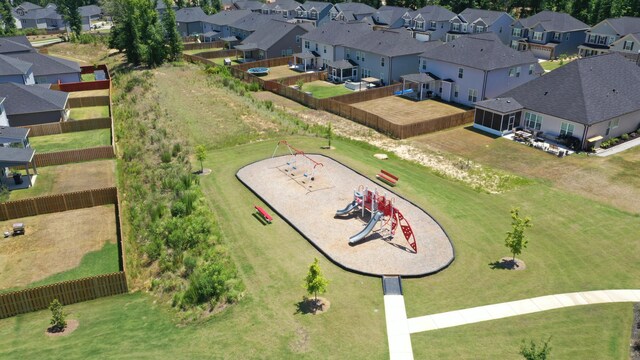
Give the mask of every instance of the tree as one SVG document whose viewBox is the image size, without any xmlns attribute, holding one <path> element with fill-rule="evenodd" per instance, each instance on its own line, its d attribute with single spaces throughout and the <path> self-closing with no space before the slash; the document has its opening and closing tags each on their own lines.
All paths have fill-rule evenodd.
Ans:
<svg viewBox="0 0 640 360">
<path fill-rule="evenodd" d="M 333 133 L 332 128 L 332 123 L 329 123 L 327 127 L 327 132 L 326 137 L 328 141 L 328 147 L 331 148 L 331 141 Z"/>
<path fill-rule="evenodd" d="M 527 247 L 528 242 L 525 236 L 525 229 L 531 227 L 530 221 L 529 217 L 525 218 L 520 217 L 519 213 L 519 209 L 516 208 L 511 210 L 512 226 L 512 231 L 507 232 L 507 236 L 505 240 L 505 246 L 510 249 L 510 250 L 513 255 L 513 260 L 515 263 L 515 256 L 521 254 L 522 250 Z"/>
<path fill-rule="evenodd" d="M 0 13 L 2 17 L 4 25 L 4 31 L 3 35 L 14 35 L 16 31 L 16 24 L 12 14 L 12 9 L 9 0 L 1 0 Z"/>
<path fill-rule="evenodd" d="M 196 154 L 196 159 L 200 162 L 201 166 L 200 174 L 204 172 L 203 163 L 203 161 L 207 159 L 206 147 L 203 145 L 198 145 L 195 150 Z"/>
<path fill-rule="evenodd" d="M 68 26 L 76 37 L 79 36 L 82 30 L 82 20 L 78 8 L 83 5 L 82 0 L 54 0 L 57 7 L 57 11 L 62 17 L 67 26 Z"/>
<path fill-rule="evenodd" d="M 167 58 L 171 61 L 175 61 L 180 59 L 183 49 L 183 44 L 176 23 L 175 12 L 171 6 L 171 0 L 164 0 L 166 7 L 166 9 L 162 16 L 162 23 L 164 31 L 164 38 L 167 45 L 167 52 L 166 50 Z"/>
<path fill-rule="evenodd" d="M 317 298 L 318 294 L 323 294 L 326 292 L 329 281 L 324 277 L 319 266 L 317 257 L 315 258 L 313 263 L 310 265 L 308 273 L 304 280 L 305 281 L 304 286 L 306 290 L 309 295 L 314 295 L 314 310 L 318 304 L 318 300 Z"/>
<path fill-rule="evenodd" d="M 544 341 L 540 349 L 534 341 L 530 341 L 529 345 L 526 344 L 523 339 L 519 354 L 521 355 L 527 360 L 544 360 L 548 359 L 551 349 L 549 345 L 551 337 Z"/>
<path fill-rule="evenodd" d="M 49 305 L 49 309 L 51 310 L 52 316 L 50 322 L 51 326 L 50 331 L 53 332 L 60 332 L 64 330 L 67 326 L 66 318 L 66 314 L 64 312 L 62 304 L 55 298 Z"/>
</svg>

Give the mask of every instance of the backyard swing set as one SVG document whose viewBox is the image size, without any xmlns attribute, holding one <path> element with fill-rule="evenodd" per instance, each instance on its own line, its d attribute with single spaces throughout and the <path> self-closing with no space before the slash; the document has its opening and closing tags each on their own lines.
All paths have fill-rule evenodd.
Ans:
<svg viewBox="0 0 640 360">
<path fill-rule="evenodd" d="M 309 180 L 314 181 L 316 176 L 323 170 L 324 166 L 322 163 L 314 160 L 305 154 L 304 151 L 298 149 L 289 144 L 286 140 L 280 140 L 277 144 L 271 157 L 274 158 L 280 146 L 282 145 L 286 147 L 289 153 L 286 164 L 288 168 L 284 169 L 293 177 L 300 168 L 303 172 L 303 177 L 311 179 Z"/>
</svg>

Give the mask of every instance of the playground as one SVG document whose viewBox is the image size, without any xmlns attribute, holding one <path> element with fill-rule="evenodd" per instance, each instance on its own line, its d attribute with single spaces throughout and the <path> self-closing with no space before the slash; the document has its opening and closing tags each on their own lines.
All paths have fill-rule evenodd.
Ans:
<svg viewBox="0 0 640 360">
<path fill-rule="evenodd" d="M 454 259 L 453 247 L 447 235 L 437 222 L 424 211 L 398 195 L 334 160 L 322 155 L 301 154 L 276 148 L 272 158 L 256 162 L 244 167 L 237 172 L 236 177 L 269 206 L 266 211 L 274 210 L 309 241 L 329 258 L 343 268 L 359 273 L 370 275 L 424 276 L 446 268 Z"/>
</svg>

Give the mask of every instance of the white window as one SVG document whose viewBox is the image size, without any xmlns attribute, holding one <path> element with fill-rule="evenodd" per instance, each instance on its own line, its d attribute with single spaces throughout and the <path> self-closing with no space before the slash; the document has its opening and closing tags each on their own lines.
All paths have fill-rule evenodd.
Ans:
<svg viewBox="0 0 640 360">
<path fill-rule="evenodd" d="M 607 130 L 606 131 L 606 135 L 609 135 L 611 130 L 615 129 L 616 128 L 619 126 L 619 119 L 617 119 L 609 121 Z"/>
<path fill-rule="evenodd" d="M 570 33 L 567 33 L 565 37 L 565 40 L 569 40 L 570 38 Z"/>
<path fill-rule="evenodd" d="M 436 27 L 436 21 L 430 21 L 430 27 L 431 29 L 435 29 Z"/>
<path fill-rule="evenodd" d="M 383 57 L 381 57 L 381 67 L 384 67 L 385 65 L 385 58 Z"/>
<path fill-rule="evenodd" d="M 515 77 L 516 75 L 516 69 L 517 68 L 513 67 L 509 69 L 509 77 Z"/>
<path fill-rule="evenodd" d="M 452 31 L 459 32 L 460 30 L 460 24 L 456 23 L 454 23 L 452 27 Z"/>
<path fill-rule="evenodd" d="M 464 70 L 463 68 L 459 68 L 458 74 L 458 78 L 462 79 L 464 74 Z"/>
<path fill-rule="evenodd" d="M 589 34 L 588 37 L 587 42 L 590 43 L 596 43 L 597 41 L 597 36 L 594 34 Z"/>
<path fill-rule="evenodd" d="M 628 51 L 632 51 L 634 46 L 634 42 L 632 41 L 624 41 L 623 48 L 623 49 Z"/>
<path fill-rule="evenodd" d="M 511 42 L 511 48 L 517 50 L 519 45 L 518 42 L 519 41 L 514 40 L 512 41 Z"/>
<path fill-rule="evenodd" d="M 534 32 L 533 36 L 533 40 L 537 41 L 541 41 L 543 36 L 543 33 L 541 32 Z"/>
<path fill-rule="evenodd" d="M 516 37 L 521 37 L 522 31 L 522 29 L 520 28 L 513 28 L 512 33 L 513 36 Z"/>
<path fill-rule="evenodd" d="M 364 63 L 365 59 L 365 52 L 361 52 L 361 59 Z"/>
<path fill-rule="evenodd" d="M 309 49 L 310 48 L 310 44 L 309 41 L 305 41 L 304 43 L 304 47 L 305 49 Z"/>
<path fill-rule="evenodd" d="M 574 124 L 569 123 L 565 122 L 562 122 L 561 126 L 560 135 L 568 137 L 573 136 L 574 128 Z"/>
<path fill-rule="evenodd" d="M 421 67 L 423 71 L 426 71 L 427 65 L 427 61 L 426 59 L 422 59 L 421 62 Z"/>
<path fill-rule="evenodd" d="M 471 102 L 476 102 L 477 100 L 477 89 L 469 89 L 468 97 L 468 101 Z"/>
<path fill-rule="evenodd" d="M 327 47 L 325 46 L 323 46 L 323 53 L 325 53 L 326 55 L 327 51 Z"/>
<path fill-rule="evenodd" d="M 345 49 L 346 58 L 349 59 L 350 59 L 350 49 L 348 48 Z"/>
<path fill-rule="evenodd" d="M 521 73 L 521 67 L 519 66 L 517 67 L 516 68 L 516 75 L 514 76 L 519 77 Z"/>
<path fill-rule="evenodd" d="M 356 51 L 356 60 L 359 61 L 360 59 L 360 51 Z"/>
<path fill-rule="evenodd" d="M 301 40 L 301 39 L 300 35 L 296 35 L 296 43 L 299 44 Z"/>
<path fill-rule="evenodd" d="M 416 20 L 416 24 L 415 27 L 420 30 L 424 30 L 424 21 L 422 20 L 418 20 L 417 22 Z"/>
<path fill-rule="evenodd" d="M 607 45 L 608 41 L 608 37 L 606 36 L 600 36 L 598 39 L 598 44 L 603 45 Z"/>
<path fill-rule="evenodd" d="M 410 25 L 411 19 L 403 18 L 404 22 L 404 26 L 407 27 L 411 26 Z"/>
<path fill-rule="evenodd" d="M 485 30 L 484 26 L 477 26 L 476 28 L 476 32 L 479 33 L 484 32 Z"/>
<path fill-rule="evenodd" d="M 309 17 L 312 19 L 316 19 L 317 17 L 317 11 L 314 9 L 312 9 L 309 13 Z"/>
<path fill-rule="evenodd" d="M 561 40 L 562 34 L 558 32 L 555 32 L 554 35 L 554 40 L 559 41 Z"/>
<path fill-rule="evenodd" d="M 532 63 L 530 66 L 529 64 L 529 69 L 528 74 L 531 75 L 533 74 L 535 67 L 534 63 L 533 65 Z"/>
<path fill-rule="evenodd" d="M 542 120 L 543 120 L 541 115 L 534 114 L 529 112 L 525 112 L 525 125 L 526 127 L 531 129 L 540 130 L 541 128 Z"/>
<path fill-rule="evenodd" d="M 457 98 L 458 98 L 459 94 L 459 87 L 456 83 L 456 85 L 454 85 L 454 97 Z"/>
</svg>

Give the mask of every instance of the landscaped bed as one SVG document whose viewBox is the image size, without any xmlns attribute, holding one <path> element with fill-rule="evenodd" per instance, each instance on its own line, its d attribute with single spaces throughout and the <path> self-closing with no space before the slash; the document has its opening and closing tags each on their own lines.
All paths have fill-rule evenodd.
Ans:
<svg viewBox="0 0 640 360">
<path fill-rule="evenodd" d="M 21 288 L 38 286 L 67 280 L 119 271 L 118 252 L 116 241 L 115 206 L 109 205 L 77 210 L 47 214 L 0 222 L 0 231 L 10 231 L 13 223 L 23 223 L 25 227 L 25 234 L 0 240 L 0 291 L 17 290 Z"/>
<path fill-rule="evenodd" d="M 111 136 L 109 127 L 104 129 L 100 129 L 85 131 L 34 137 L 30 138 L 31 147 L 35 149 L 38 153 L 42 153 L 69 150 L 88 148 L 102 146 L 110 145 L 111 141 Z"/>
<path fill-rule="evenodd" d="M 109 106 L 91 106 L 85 107 L 75 108 L 71 109 L 69 117 L 72 120 L 83 120 L 97 118 L 105 118 L 109 117 Z"/>
<path fill-rule="evenodd" d="M 302 91 L 311 93 L 314 98 L 322 99 L 341 95 L 353 93 L 353 92 L 345 87 L 344 84 L 334 84 L 324 81 L 314 81 L 303 84 Z"/>
</svg>

